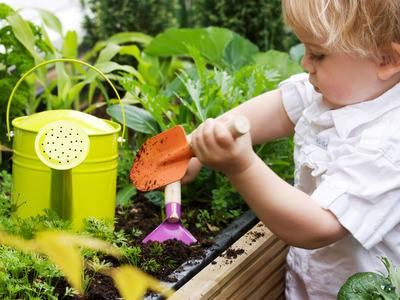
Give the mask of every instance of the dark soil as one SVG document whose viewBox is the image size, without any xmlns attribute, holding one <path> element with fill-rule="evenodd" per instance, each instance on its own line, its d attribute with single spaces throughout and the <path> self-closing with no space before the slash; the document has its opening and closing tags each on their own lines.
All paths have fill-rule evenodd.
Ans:
<svg viewBox="0 0 400 300">
<path fill-rule="evenodd" d="M 160 256 L 156 257 L 152 253 L 152 248 L 156 242 L 151 242 L 147 244 L 142 243 L 143 238 L 157 227 L 162 221 L 160 208 L 156 206 L 139 194 L 135 200 L 133 205 L 127 209 L 116 208 L 116 218 L 115 231 L 123 230 L 130 235 L 130 246 L 140 246 L 142 250 L 141 255 L 141 260 L 145 261 L 151 258 L 155 259 L 161 266 L 156 270 L 144 270 L 149 274 L 162 281 L 173 281 L 173 278 L 168 277 L 172 272 L 183 263 L 192 259 L 201 258 L 204 254 L 205 249 L 212 245 L 212 238 L 218 232 L 205 232 L 196 228 L 195 223 L 195 213 L 192 220 L 183 219 L 185 226 L 197 239 L 198 243 L 188 246 L 177 240 L 170 240 L 161 244 L 164 250 Z M 120 295 L 115 287 L 111 278 L 100 273 L 93 274 L 89 269 L 86 273 L 87 277 L 92 278 L 89 283 L 84 296 L 78 296 L 61 299 L 102 300 L 120 299 Z M 57 294 L 63 295 L 68 285 L 64 279 L 59 279 L 55 284 Z M 117 261 L 110 257 L 103 258 L 116 266 L 128 263 L 125 261 Z M 134 228 L 137 233 L 139 229 L 141 233 L 139 236 L 131 234 Z M 187 215 L 183 207 L 182 213 L 183 217 Z"/>
</svg>

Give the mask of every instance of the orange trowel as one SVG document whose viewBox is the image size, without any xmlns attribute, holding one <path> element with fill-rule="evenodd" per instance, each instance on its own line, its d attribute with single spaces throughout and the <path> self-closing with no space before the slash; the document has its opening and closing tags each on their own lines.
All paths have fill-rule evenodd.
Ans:
<svg viewBox="0 0 400 300">
<path fill-rule="evenodd" d="M 183 127 L 178 125 L 159 134 L 147 140 L 140 148 L 134 160 L 130 175 L 131 180 L 137 189 L 141 191 L 147 191 L 154 190 L 167 185 L 167 184 L 181 180 L 187 169 L 190 159 L 195 156 L 192 151 Z M 227 125 L 232 135 L 236 138 L 248 132 L 250 128 L 250 122 L 243 116 L 236 116 Z"/>
<path fill-rule="evenodd" d="M 130 176 L 132 181 L 138 190 L 145 191 L 156 189 L 165 185 L 165 201 L 166 219 L 142 241 L 145 243 L 152 241 L 163 242 L 167 240 L 176 239 L 188 245 L 197 242 L 196 238 L 182 225 L 181 218 L 181 196 L 180 179 L 184 176 L 190 160 L 194 155 L 191 148 L 184 130 L 181 126 L 176 126 L 153 137 L 146 141 L 140 149 L 134 161 Z M 234 137 L 238 137 L 248 132 L 250 128 L 248 120 L 243 117 L 235 117 L 232 122 L 228 122 L 228 127 Z"/>
</svg>

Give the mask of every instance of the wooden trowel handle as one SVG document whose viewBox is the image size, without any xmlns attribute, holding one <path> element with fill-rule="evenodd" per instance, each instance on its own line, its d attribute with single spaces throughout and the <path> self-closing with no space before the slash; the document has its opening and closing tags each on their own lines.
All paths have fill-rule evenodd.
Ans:
<svg viewBox="0 0 400 300">
<path fill-rule="evenodd" d="M 177 222 L 180 220 L 181 212 L 181 183 L 180 181 L 176 181 L 165 186 L 165 203 L 167 219 L 171 222 Z"/>
<path fill-rule="evenodd" d="M 249 120 L 245 117 L 241 115 L 236 115 L 238 116 L 235 116 L 228 122 L 227 127 L 230 132 L 235 139 L 249 132 L 251 126 Z M 190 144 L 191 140 L 191 135 L 187 135 L 186 138 L 188 143 Z"/>
</svg>

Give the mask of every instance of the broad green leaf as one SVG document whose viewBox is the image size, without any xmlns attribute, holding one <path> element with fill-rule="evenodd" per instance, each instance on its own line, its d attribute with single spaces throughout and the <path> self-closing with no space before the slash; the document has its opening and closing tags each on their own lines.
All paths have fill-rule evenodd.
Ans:
<svg viewBox="0 0 400 300">
<path fill-rule="evenodd" d="M 278 72 L 281 78 L 286 78 L 294 74 L 302 72 L 304 70 L 297 63 L 290 59 L 289 55 L 286 53 L 274 50 L 270 50 L 266 52 L 256 54 L 254 58 L 256 65 L 265 65 L 270 69 Z"/>
<path fill-rule="evenodd" d="M 15 13 L 7 17 L 8 21 L 11 26 L 14 33 L 19 42 L 27 49 L 34 59 L 36 64 L 41 63 L 42 59 L 36 51 L 35 48 L 35 38 L 33 33 L 28 23 L 19 15 Z"/>
<path fill-rule="evenodd" d="M 173 291 L 145 273 L 138 269 L 127 265 L 110 270 L 110 274 L 114 281 L 123 299 L 130 300 L 139 300 L 143 299 L 148 289 L 160 294 L 168 298 L 173 294 Z"/>
<path fill-rule="evenodd" d="M 349 278 L 340 289 L 338 295 L 337 300 L 367 300 L 371 299 L 394 300 L 398 300 L 394 291 L 394 287 L 391 291 L 391 286 L 390 281 L 386 278 L 378 274 L 370 272 L 360 272 L 362 273 L 357 273 Z"/>
<path fill-rule="evenodd" d="M 43 21 L 47 27 L 57 32 L 61 37 L 63 36 L 62 29 L 62 25 L 60 21 L 56 15 L 49 11 L 44 9 L 36 8 L 36 9 L 39 13 L 40 14 Z"/>
<path fill-rule="evenodd" d="M 138 32 L 123 32 L 112 35 L 107 41 L 108 42 L 116 44 L 133 43 L 139 43 L 144 45 L 148 45 L 151 41 L 152 37 L 142 33 Z"/>
<path fill-rule="evenodd" d="M 125 207 L 132 202 L 130 201 L 133 196 L 137 194 L 137 190 L 136 189 L 133 185 L 130 184 L 126 186 L 118 191 L 116 200 L 117 204 L 123 207 Z"/>
<path fill-rule="evenodd" d="M 227 67 L 232 71 L 239 70 L 240 68 L 253 62 L 253 56 L 258 52 L 258 48 L 253 44 L 247 40 L 235 34 L 230 42 L 225 49 L 224 54 L 223 60 Z"/>
<path fill-rule="evenodd" d="M 64 41 L 62 49 L 62 53 L 63 57 L 70 58 L 76 58 L 78 55 L 78 37 L 76 31 L 68 31 L 64 39 Z"/>
<path fill-rule="evenodd" d="M 158 86 L 161 82 L 160 77 L 161 72 L 160 68 L 159 59 L 156 57 L 142 53 L 142 56 L 138 66 L 139 71 L 142 75 L 146 82 L 154 86 Z"/>
<path fill-rule="evenodd" d="M 141 108 L 131 105 L 124 105 L 126 124 L 127 127 L 139 132 L 152 135 L 157 134 L 159 131 L 157 123 L 149 112 Z M 122 124 L 123 122 L 122 116 L 121 109 L 120 105 L 113 105 L 107 108 L 107 112 L 111 117 L 115 119 Z"/>
<path fill-rule="evenodd" d="M 156 56 L 174 56 L 178 55 L 189 56 L 188 46 L 197 48 L 204 57 L 210 62 L 219 66 L 224 67 L 226 62 L 231 62 L 233 54 L 242 55 L 236 51 L 244 51 L 244 55 L 241 59 L 241 64 L 246 63 L 251 63 L 251 56 L 247 57 L 249 53 L 257 52 L 257 47 L 249 41 L 228 29 L 215 27 L 206 27 L 208 28 L 186 29 L 180 29 L 172 28 L 158 35 L 153 40 L 145 50 L 146 53 Z M 229 45 L 233 40 L 233 44 Z"/>
<path fill-rule="evenodd" d="M 381 260 L 388 272 L 388 277 L 394 287 L 398 297 L 400 298 L 400 269 L 399 267 L 395 267 L 390 260 L 386 257 L 381 257 Z"/>
</svg>

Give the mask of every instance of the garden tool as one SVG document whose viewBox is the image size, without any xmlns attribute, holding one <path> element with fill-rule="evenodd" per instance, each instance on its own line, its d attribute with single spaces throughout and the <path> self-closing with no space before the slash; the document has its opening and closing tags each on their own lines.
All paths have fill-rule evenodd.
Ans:
<svg viewBox="0 0 400 300">
<path fill-rule="evenodd" d="M 144 238 L 143 243 L 146 243 L 152 241 L 156 241 L 161 243 L 167 240 L 175 239 L 180 241 L 187 245 L 189 245 L 197 242 L 196 238 L 182 225 L 181 218 L 181 185 L 180 181 L 176 181 L 167 185 L 165 188 L 165 205 L 166 219 L 154 230 L 148 235 Z"/>
<path fill-rule="evenodd" d="M 134 160 L 130 175 L 131 180 L 137 189 L 143 191 L 153 190 L 173 182 L 181 180 L 187 169 L 190 159 L 195 156 L 192 151 L 183 127 L 178 125 L 155 136 L 149 139 L 143 144 Z M 248 132 L 250 128 L 250 122 L 243 116 L 236 116 L 227 125 L 234 138 L 236 138 Z"/>
</svg>

